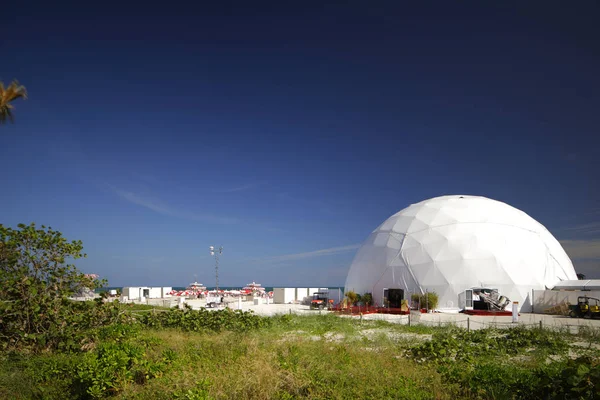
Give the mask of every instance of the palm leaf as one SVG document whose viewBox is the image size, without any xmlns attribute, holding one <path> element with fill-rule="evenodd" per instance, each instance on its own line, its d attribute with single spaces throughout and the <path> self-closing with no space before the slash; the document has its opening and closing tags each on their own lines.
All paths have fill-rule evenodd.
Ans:
<svg viewBox="0 0 600 400">
<path fill-rule="evenodd" d="M 5 123 L 7 119 L 14 123 L 12 112 L 14 106 L 10 102 L 20 98 L 27 99 L 27 92 L 25 86 L 19 85 L 18 81 L 14 80 L 5 88 L 3 83 L 0 81 L 0 123 Z"/>
</svg>

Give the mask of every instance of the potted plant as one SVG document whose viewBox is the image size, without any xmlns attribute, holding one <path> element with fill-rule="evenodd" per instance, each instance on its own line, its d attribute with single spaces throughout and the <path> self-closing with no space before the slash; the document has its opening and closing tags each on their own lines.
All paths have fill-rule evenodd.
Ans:
<svg viewBox="0 0 600 400">
<path fill-rule="evenodd" d="M 346 292 L 345 296 L 348 300 L 348 302 L 349 306 L 353 306 L 358 300 L 358 294 L 353 291 L 350 291 Z"/>
<path fill-rule="evenodd" d="M 365 306 L 370 306 L 373 304 L 373 300 L 372 295 L 371 293 L 366 293 L 362 295 L 361 299 Z"/>
</svg>

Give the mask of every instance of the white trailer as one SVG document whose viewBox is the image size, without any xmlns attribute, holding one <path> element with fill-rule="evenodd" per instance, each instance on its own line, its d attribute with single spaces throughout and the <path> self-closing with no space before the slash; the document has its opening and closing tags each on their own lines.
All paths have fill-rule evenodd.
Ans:
<svg viewBox="0 0 600 400">
<path fill-rule="evenodd" d="M 296 299 L 296 288 L 273 288 L 273 304 L 286 304 L 293 303 Z"/>
<path fill-rule="evenodd" d="M 128 299 L 133 300 L 141 300 L 145 298 L 150 297 L 150 288 L 148 287 L 124 287 L 122 291 L 122 295 L 128 297 Z"/>
<path fill-rule="evenodd" d="M 151 299 L 167 297 L 167 294 L 173 289 L 170 287 L 124 287 L 122 291 L 122 295 L 127 297 L 132 300 L 142 300 L 146 298 L 151 298 Z"/>
</svg>

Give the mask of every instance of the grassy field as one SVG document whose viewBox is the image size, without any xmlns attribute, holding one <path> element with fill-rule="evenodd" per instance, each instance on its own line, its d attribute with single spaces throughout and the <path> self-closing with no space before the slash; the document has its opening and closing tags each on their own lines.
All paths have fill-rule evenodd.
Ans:
<svg viewBox="0 0 600 400">
<path fill-rule="evenodd" d="M 375 398 L 406 399 L 513 398 L 595 398 L 600 395 L 600 338 L 597 331 L 584 331 L 579 335 L 536 329 L 483 330 L 472 332 L 449 327 L 400 326 L 379 321 L 359 321 L 332 315 L 296 316 L 287 315 L 267 319 L 247 330 L 235 325 L 230 329 L 204 329 L 190 323 L 189 329 L 167 327 L 167 317 L 154 327 L 151 316 L 143 323 L 110 326 L 99 330 L 93 345 L 81 352 L 36 354 L 2 353 L 0 361 L 0 399 L 61 399 L 92 398 L 139 399 L 282 399 L 304 398 L 321 399 Z M 175 322 L 183 324 L 181 314 Z"/>
</svg>

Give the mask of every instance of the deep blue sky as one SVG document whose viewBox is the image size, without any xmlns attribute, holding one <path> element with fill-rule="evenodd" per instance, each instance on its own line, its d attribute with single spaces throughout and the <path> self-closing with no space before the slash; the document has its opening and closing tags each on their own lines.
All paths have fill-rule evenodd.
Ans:
<svg viewBox="0 0 600 400">
<path fill-rule="evenodd" d="M 77 264 L 83 271 L 100 273 L 112 285 L 184 285 L 196 279 L 210 285 L 215 281 L 208 245 L 224 245 L 220 284 L 242 285 L 253 279 L 267 285 L 342 285 L 357 245 L 387 217 L 414 202 L 444 194 L 476 194 L 504 201 L 530 214 L 563 240 L 579 271 L 600 278 L 599 122 L 600 118 L 600 5 L 596 2 L 512 2 L 421 2 L 417 5 L 388 2 L 316 5 L 248 2 L 232 3 L 222 9 L 161 3 L 157 8 L 82 2 L 66 5 L 20 1 L 2 6 L 2 34 L 0 38 L 0 80 L 18 79 L 28 88 L 30 99 L 16 103 L 16 124 L 0 126 L 0 156 L 3 166 L 0 194 L 0 222 L 9 225 L 34 221 L 63 231 L 68 238 L 83 240 L 89 258 Z"/>
</svg>

